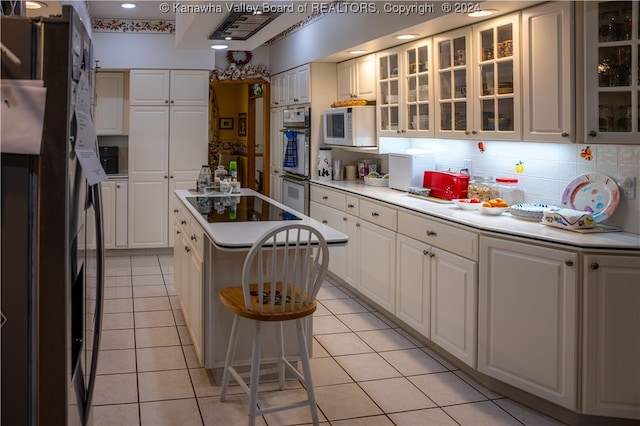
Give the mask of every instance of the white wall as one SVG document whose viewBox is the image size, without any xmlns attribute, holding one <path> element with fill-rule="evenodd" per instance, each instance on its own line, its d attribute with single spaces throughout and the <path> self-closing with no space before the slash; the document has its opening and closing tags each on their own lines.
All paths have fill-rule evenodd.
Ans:
<svg viewBox="0 0 640 426">
<path fill-rule="evenodd" d="M 99 66 L 104 69 L 133 69 L 137 68 L 178 69 L 205 69 L 210 70 L 215 67 L 215 55 L 211 49 L 175 49 L 175 36 L 167 34 L 115 33 L 93 32 L 94 58 L 100 61 Z"/>
</svg>

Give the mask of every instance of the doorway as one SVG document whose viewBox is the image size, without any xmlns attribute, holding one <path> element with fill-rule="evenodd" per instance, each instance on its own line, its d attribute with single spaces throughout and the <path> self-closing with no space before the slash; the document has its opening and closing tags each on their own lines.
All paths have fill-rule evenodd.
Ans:
<svg viewBox="0 0 640 426">
<path fill-rule="evenodd" d="M 237 161 L 239 178 L 243 187 L 247 187 L 268 196 L 270 195 L 269 180 L 270 125 L 269 102 L 270 84 L 262 79 L 246 79 L 241 81 L 233 80 L 214 81 L 210 85 L 210 116 L 209 163 L 213 169 L 222 164 L 228 171 L 228 166 L 231 161 Z"/>
</svg>

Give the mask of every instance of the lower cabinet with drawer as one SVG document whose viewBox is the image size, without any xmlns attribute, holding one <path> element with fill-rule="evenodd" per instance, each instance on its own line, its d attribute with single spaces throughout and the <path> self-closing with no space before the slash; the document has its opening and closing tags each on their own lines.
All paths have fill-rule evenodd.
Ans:
<svg viewBox="0 0 640 426">
<path fill-rule="evenodd" d="M 182 309 L 187 328 L 190 334 L 198 360 L 203 366 L 203 344 L 204 340 L 203 331 L 204 320 L 203 309 L 203 285 L 204 281 L 203 268 L 203 246 L 204 232 L 200 226 L 180 200 L 176 199 L 174 203 L 174 284 Z"/>
</svg>

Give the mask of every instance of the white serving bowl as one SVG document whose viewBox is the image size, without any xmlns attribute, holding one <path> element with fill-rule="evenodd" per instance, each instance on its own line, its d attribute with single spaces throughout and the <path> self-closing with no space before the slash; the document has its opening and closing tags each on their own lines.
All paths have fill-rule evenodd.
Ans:
<svg viewBox="0 0 640 426">
<path fill-rule="evenodd" d="M 459 208 L 463 210 L 473 211 L 477 211 L 482 204 L 481 202 L 475 203 L 471 203 L 470 204 L 469 199 L 452 199 L 452 202 Z"/>
<path fill-rule="evenodd" d="M 482 214 L 489 215 L 493 215 L 495 216 L 500 215 L 509 209 L 509 207 L 486 207 L 481 205 L 479 208 L 480 213 Z"/>
</svg>

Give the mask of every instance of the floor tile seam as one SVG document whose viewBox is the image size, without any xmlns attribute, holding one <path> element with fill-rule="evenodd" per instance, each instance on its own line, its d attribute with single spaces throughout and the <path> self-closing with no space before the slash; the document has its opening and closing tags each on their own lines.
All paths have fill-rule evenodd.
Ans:
<svg viewBox="0 0 640 426">
<path fill-rule="evenodd" d="M 457 370 L 453 370 L 452 373 L 454 373 L 457 377 L 470 386 L 485 397 L 490 400 L 506 398 L 503 396 L 501 394 L 499 398 L 492 398 L 485 394 L 486 391 L 484 391 L 478 387 L 482 385 L 472 380 L 466 380 L 465 377 L 461 377 L 453 371 L 459 371 L 463 373 L 465 373 L 461 370 L 459 369 Z M 486 389 L 493 393 L 497 394 L 497 392 L 494 392 L 489 389 Z"/>
<path fill-rule="evenodd" d="M 362 382 L 380 380 L 386 379 L 387 378 L 373 379 L 357 380 L 351 376 L 337 359 L 340 358 L 353 356 L 364 355 L 369 355 L 372 353 L 367 353 L 363 354 L 340 355 L 333 357 L 335 362 L 338 363 L 353 380 L 355 382 Z M 404 377 L 404 375 L 383 357 L 376 351 L 372 352 L 377 355 L 381 359 L 391 368 L 398 374 L 398 376 L 392 377 L 386 377 L 389 378 L 395 378 Z"/>
</svg>

